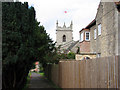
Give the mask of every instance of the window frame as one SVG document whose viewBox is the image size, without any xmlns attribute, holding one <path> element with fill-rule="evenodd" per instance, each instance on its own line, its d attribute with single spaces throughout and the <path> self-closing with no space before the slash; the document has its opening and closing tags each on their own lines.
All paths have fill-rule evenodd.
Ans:
<svg viewBox="0 0 120 90">
<path fill-rule="evenodd" d="M 80 33 L 80 41 L 81 43 L 84 39 L 84 32 Z"/>
<path fill-rule="evenodd" d="M 101 53 L 97 53 L 97 58 L 100 58 L 101 57 Z"/>
<path fill-rule="evenodd" d="M 97 31 L 95 27 L 94 32 L 94 39 L 98 38 L 97 37 Z"/>
<path fill-rule="evenodd" d="M 90 32 L 85 32 L 85 40 L 88 41 L 90 41 Z M 87 40 L 86 38 L 86 34 L 89 33 L 89 39 Z"/>
<path fill-rule="evenodd" d="M 98 24 L 98 36 L 101 35 L 102 28 L 101 24 L 102 23 Z"/>
</svg>

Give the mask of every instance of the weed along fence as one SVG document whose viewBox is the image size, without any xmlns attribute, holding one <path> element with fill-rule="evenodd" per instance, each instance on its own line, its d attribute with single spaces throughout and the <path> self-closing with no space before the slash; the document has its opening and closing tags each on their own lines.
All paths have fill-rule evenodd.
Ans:
<svg viewBox="0 0 120 90">
<path fill-rule="evenodd" d="M 60 61 L 58 65 L 48 65 L 45 70 L 45 73 L 46 77 L 53 81 L 55 84 L 62 88 L 119 88 L 120 86 L 120 64 L 119 59 L 120 61 L 120 56 L 114 56 L 112 57 L 107 57 L 94 59 L 78 61 L 74 60 L 66 60 Z"/>
</svg>

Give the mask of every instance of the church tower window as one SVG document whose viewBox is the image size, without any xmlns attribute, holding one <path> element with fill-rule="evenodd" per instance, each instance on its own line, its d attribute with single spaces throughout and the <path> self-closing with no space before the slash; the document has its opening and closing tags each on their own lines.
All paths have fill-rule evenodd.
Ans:
<svg viewBox="0 0 120 90">
<path fill-rule="evenodd" d="M 63 35 L 63 42 L 66 42 L 66 35 Z"/>
</svg>

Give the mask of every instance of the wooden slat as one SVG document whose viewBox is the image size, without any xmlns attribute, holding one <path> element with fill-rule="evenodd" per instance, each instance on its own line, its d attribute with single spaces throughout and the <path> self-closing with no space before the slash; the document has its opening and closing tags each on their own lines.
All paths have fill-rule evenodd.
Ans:
<svg viewBox="0 0 120 90">
<path fill-rule="evenodd" d="M 120 90 L 120 56 L 118 56 L 118 87 Z"/>
<path fill-rule="evenodd" d="M 76 61 L 63 61 L 58 63 L 60 64 L 56 65 L 49 65 L 45 68 L 48 70 L 45 70 L 46 74 L 47 77 L 51 79 L 54 83 L 62 88 L 118 88 L 118 87 L 120 88 L 120 56 L 111 56 L 113 57 L 108 57 L 92 59 L 88 60 Z"/>
</svg>

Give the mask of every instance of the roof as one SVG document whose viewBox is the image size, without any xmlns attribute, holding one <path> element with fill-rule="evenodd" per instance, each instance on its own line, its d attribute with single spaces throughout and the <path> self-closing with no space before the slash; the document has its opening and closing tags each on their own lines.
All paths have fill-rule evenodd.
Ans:
<svg viewBox="0 0 120 90">
<path fill-rule="evenodd" d="M 80 32 L 85 29 L 89 29 L 96 24 L 96 18 L 84 28 L 81 30 L 80 31 Z M 118 2 L 113 2 L 115 3 L 118 10 L 120 13 L 120 1 Z M 100 5 L 99 3 L 98 7 L 99 9 Z"/>
<path fill-rule="evenodd" d="M 89 29 L 94 25 L 96 24 L 96 19 L 95 19 L 85 27 L 85 29 Z"/>
<path fill-rule="evenodd" d="M 86 29 L 84 28 L 79 31 L 80 32 L 84 30 L 88 30 L 90 29 Z"/>
<path fill-rule="evenodd" d="M 69 50 L 71 50 L 79 41 L 80 40 L 76 41 L 69 46 L 68 49 Z"/>
<path fill-rule="evenodd" d="M 80 32 L 84 30 L 89 29 L 96 24 L 96 19 L 95 19 L 90 23 L 86 26 L 86 27 L 79 31 Z"/>
<path fill-rule="evenodd" d="M 119 2 L 115 2 L 117 8 L 120 13 L 120 0 Z"/>
</svg>

